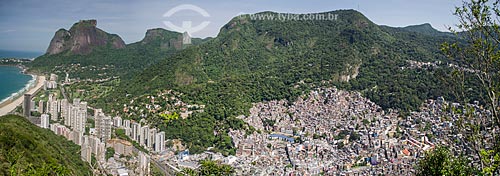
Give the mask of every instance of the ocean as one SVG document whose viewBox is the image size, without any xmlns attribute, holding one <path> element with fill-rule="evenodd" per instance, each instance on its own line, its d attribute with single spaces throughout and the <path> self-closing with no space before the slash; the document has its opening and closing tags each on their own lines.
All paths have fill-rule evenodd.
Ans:
<svg viewBox="0 0 500 176">
<path fill-rule="evenodd" d="M 29 51 L 18 51 L 6 50 L 0 49 L 0 58 L 15 58 L 30 59 L 35 58 L 39 56 L 43 55 L 43 52 Z"/>
<path fill-rule="evenodd" d="M 29 85 L 34 83 L 34 78 L 30 75 L 26 75 L 22 73 L 20 68 L 12 66 L 0 66 L 0 102 L 2 102 L 8 98 L 17 94 L 21 92 L 26 89 Z"/>
</svg>

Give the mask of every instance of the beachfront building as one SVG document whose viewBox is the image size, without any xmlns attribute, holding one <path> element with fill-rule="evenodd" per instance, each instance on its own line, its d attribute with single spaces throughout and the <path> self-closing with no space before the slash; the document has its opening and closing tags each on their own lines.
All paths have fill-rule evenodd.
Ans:
<svg viewBox="0 0 500 176">
<path fill-rule="evenodd" d="M 30 117 L 31 113 L 31 108 L 32 110 L 31 103 L 32 95 L 30 94 L 24 94 L 23 111 L 23 115 L 26 117 Z"/>
</svg>

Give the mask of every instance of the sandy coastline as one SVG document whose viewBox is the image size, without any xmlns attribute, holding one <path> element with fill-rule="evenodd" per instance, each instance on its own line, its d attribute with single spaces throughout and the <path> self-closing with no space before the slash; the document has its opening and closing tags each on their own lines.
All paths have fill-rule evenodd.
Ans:
<svg viewBox="0 0 500 176">
<path fill-rule="evenodd" d="M 35 86 L 33 86 L 26 91 L 21 93 L 13 100 L 8 100 L 0 104 L 0 116 L 6 115 L 7 114 L 12 111 L 23 102 L 24 97 L 22 95 L 26 94 L 24 93 L 28 93 L 32 94 L 36 92 L 43 87 L 45 76 L 36 76 L 36 82 Z"/>
</svg>

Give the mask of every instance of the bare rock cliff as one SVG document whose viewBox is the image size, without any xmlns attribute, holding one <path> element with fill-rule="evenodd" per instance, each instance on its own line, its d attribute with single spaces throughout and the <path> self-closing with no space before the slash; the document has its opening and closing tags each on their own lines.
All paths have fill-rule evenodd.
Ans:
<svg viewBox="0 0 500 176">
<path fill-rule="evenodd" d="M 67 51 L 69 51 L 74 54 L 89 54 L 95 47 L 108 46 L 117 49 L 125 47 L 125 43 L 118 35 L 114 34 L 110 34 L 96 27 L 97 25 L 97 20 L 82 20 L 73 25 L 70 30 L 60 29 L 57 31 L 51 41 L 46 53 L 50 55 L 57 54 Z"/>
</svg>

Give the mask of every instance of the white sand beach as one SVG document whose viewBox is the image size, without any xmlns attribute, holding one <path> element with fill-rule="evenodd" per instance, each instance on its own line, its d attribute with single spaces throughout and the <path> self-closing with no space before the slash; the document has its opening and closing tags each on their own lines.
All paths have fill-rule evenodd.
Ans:
<svg viewBox="0 0 500 176">
<path fill-rule="evenodd" d="M 24 96 L 20 95 L 22 96 L 18 96 L 15 100 L 11 101 L 7 101 L 1 104 L 0 105 L 0 116 L 6 115 L 7 114 L 12 111 L 18 106 L 23 103 Z M 37 78 L 36 85 L 25 92 L 22 94 L 28 93 L 32 94 L 36 92 L 41 88 L 43 87 L 45 76 L 37 76 Z"/>
</svg>

